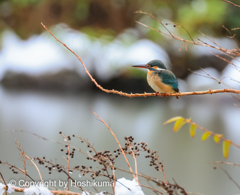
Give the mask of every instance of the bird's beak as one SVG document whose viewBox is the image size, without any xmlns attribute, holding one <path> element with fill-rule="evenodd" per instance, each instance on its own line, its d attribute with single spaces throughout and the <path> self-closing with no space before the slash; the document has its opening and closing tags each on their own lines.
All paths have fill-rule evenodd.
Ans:
<svg viewBox="0 0 240 195">
<path fill-rule="evenodd" d="M 146 68 L 147 69 L 148 68 L 147 65 L 134 65 L 131 67 L 142 68 Z"/>
</svg>

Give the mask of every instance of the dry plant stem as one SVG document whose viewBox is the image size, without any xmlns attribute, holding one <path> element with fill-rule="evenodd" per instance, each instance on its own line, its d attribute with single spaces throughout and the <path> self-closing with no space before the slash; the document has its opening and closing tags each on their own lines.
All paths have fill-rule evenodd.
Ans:
<svg viewBox="0 0 240 195">
<path fill-rule="evenodd" d="M 115 189 L 114 187 L 115 185 L 116 187 L 116 179 L 115 175 L 114 166 L 112 162 L 109 158 L 104 157 L 104 159 L 108 160 L 109 164 L 110 163 L 112 171 L 113 171 L 113 174 L 114 186 L 113 185 L 112 187 L 114 195 L 115 193 Z M 75 136 L 77 138 L 81 140 L 82 141 L 83 141 L 88 144 L 88 145 L 95 153 L 96 155 L 97 153 L 97 151 L 96 150 L 91 143 L 87 140 L 81 137 Z M 103 164 L 104 168 L 105 168 L 108 175 L 109 175 L 108 169 L 107 168 L 105 164 Z M 92 159 L 94 157 L 90 155 L 89 155 Z M 111 179 L 109 177 L 109 179 L 111 183 Z M 97 158 L 96 160 L 98 160 Z"/>
<path fill-rule="evenodd" d="M 116 185 L 116 181 L 115 172 L 114 168 L 115 168 L 113 164 L 109 158 L 104 158 L 107 159 L 109 161 L 111 169 L 112 169 L 113 174 L 114 186 L 113 186 L 112 187 L 113 192 L 115 195 L 115 190 L 114 185 L 115 187 Z M 109 175 L 109 173 L 106 165 L 105 164 L 103 165 L 108 175 Z M 109 179 L 111 183 L 111 179 L 109 177 Z"/>
<path fill-rule="evenodd" d="M 238 5 L 226 0 L 220 0 L 227 3 L 228 3 L 232 5 L 240 8 L 240 5 Z"/>
<path fill-rule="evenodd" d="M 161 169 L 164 179 L 166 186 L 168 186 L 168 185 L 165 174 L 163 166 L 163 164 L 161 164 Z"/>
<path fill-rule="evenodd" d="M 107 158 L 110 164 L 113 174 L 114 187 L 113 185 L 112 187 L 113 193 L 114 195 L 115 193 L 115 187 L 114 186 L 116 186 L 116 182 L 115 169 L 114 165 L 109 158 Z M 108 170 L 105 164 L 104 166 L 108 174 Z M 111 179 L 109 179 L 110 181 L 111 183 Z"/>
<path fill-rule="evenodd" d="M 2 182 L 6 185 L 5 186 L 7 185 L 1 172 L 0 173 L 1 178 Z"/>
<path fill-rule="evenodd" d="M 144 178 L 153 182 L 159 186 L 163 187 L 164 189 L 164 185 L 161 183 L 165 183 L 164 182 L 156 178 L 148 176 L 142 173 L 140 174 L 142 175 L 138 175 Z M 172 184 L 168 182 L 168 185 L 171 186 L 175 186 L 177 188 L 182 190 L 182 194 L 187 195 L 187 193 L 184 188 L 178 185 L 174 179 L 173 179 L 175 183 L 176 184 Z"/>
<path fill-rule="evenodd" d="M 227 162 L 217 161 L 216 162 L 217 166 L 219 164 L 223 164 L 235 166 L 240 166 L 240 164 Z"/>
<path fill-rule="evenodd" d="M 137 160 L 135 155 L 132 150 L 132 154 L 135 164 L 135 172 L 137 184 L 138 182 L 139 184 L 138 175 L 137 172 L 138 174 L 137 167 Z"/>
<path fill-rule="evenodd" d="M 61 133 L 61 134 L 64 139 L 65 140 L 66 140 L 67 145 L 68 157 L 67 161 L 68 165 L 67 170 L 68 168 L 67 179 L 67 191 L 69 191 L 69 177 L 70 163 L 70 148 L 68 140 L 65 135 Z"/>
<path fill-rule="evenodd" d="M 201 95 L 219 93 L 233 93 L 240 94 L 240 90 L 229 89 L 225 89 L 213 90 L 210 89 L 206 91 L 189 92 L 177 93 L 174 94 L 170 93 L 162 94 L 164 93 L 157 93 L 159 94 L 153 93 L 147 93 L 145 92 L 140 94 L 136 93 L 137 94 L 129 93 L 131 94 L 120 91 L 114 90 L 115 89 L 109 90 L 104 88 L 100 85 L 97 82 L 92 76 L 88 70 L 87 69 L 84 63 L 80 57 L 65 44 L 55 37 L 50 30 L 48 30 L 46 26 L 42 23 L 41 24 L 54 38 L 54 39 L 60 43 L 76 56 L 78 59 L 82 64 L 86 72 L 93 83 L 101 90 L 107 93 L 111 93 L 132 98 L 133 97 L 143 97 L 154 96 L 165 97 L 172 96 L 176 97 L 180 96 L 197 95 Z M 181 41 L 188 42 L 194 44 L 203 45 L 203 46 L 215 48 L 214 46 L 203 44 L 202 43 L 185 40 L 182 39 L 174 35 L 174 36 L 169 35 L 160 31 L 159 32 L 167 36 L 169 36 Z M 151 28 L 146 25 L 139 22 L 137 22 L 153 30 L 158 31 L 158 30 Z M 226 53 L 227 51 L 226 49 L 216 48 Z M 238 52 L 237 54 L 240 56 L 240 55 Z M 141 13 L 145 13 L 143 12 L 138 12 Z"/>
<path fill-rule="evenodd" d="M 228 176 L 229 180 L 231 180 L 238 188 L 239 190 L 240 188 L 240 186 L 231 176 L 223 167 L 219 166 L 219 164 L 223 164 L 236 166 L 240 166 L 240 164 L 226 162 L 216 161 L 216 166 L 218 167 Z"/>
<path fill-rule="evenodd" d="M 69 179 L 73 181 L 74 183 L 75 181 L 76 180 L 72 178 L 69 174 L 70 173 L 67 173 L 64 169 L 66 168 L 62 166 L 62 168 L 65 168 L 61 170 L 63 171 L 62 172 L 69 177 Z M 51 165 L 55 165 L 55 164 L 49 161 L 44 161 L 47 163 Z M 82 187 L 81 186 L 77 186 L 80 190 L 84 191 Z M 42 160 L 38 158 L 37 158 L 36 160 Z M 66 159 L 65 156 L 64 158 Z"/>
<path fill-rule="evenodd" d="M 19 168 L 14 165 L 9 164 L 11 163 L 6 162 L 2 162 L 2 164 L 6 164 L 10 167 L 12 167 L 18 170 L 24 174 L 25 174 L 25 171 Z M 30 175 L 26 173 L 27 177 L 28 177 L 33 181 L 35 181 Z"/>
<path fill-rule="evenodd" d="M 43 181 L 40 171 L 37 166 L 32 160 L 33 159 L 30 159 L 25 153 L 26 158 L 30 160 L 37 170 L 41 181 L 42 183 Z"/>
<path fill-rule="evenodd" d="M 15 144 L 16 142 L 17 148 L 19 149 L 20 153 L 22 162 L 23 160 L 24 166 L 24 172 L 25 184 L 27 180 L 27 176 L 26 173 L 27 175 L 26 162 L 26 156 L 25 158 L 26 154 L 23 150 L 20 145 L 17 141 L 17 139 L 15 139 Z"/>
<path fill-rule="evenodd" d="M 182 190 L 182 192 L 181 193 L 185 195 L 187 195 L 187 193 L 184 188 L 183 188 L 177 184 L 175 180 L 173 179 L 175 183 L 175 184 L 178 188 Z"/>
<path fill-rule="evenodd" d="M 0 176 L 1 176 L 0 180 L 3 180 L 1 181 L 5 184 L 5 188 L 4 195 L 7 195 L 8 186 L 7 185 L 1 172 L 0 171 Z"/>
<path fill-rule="evenodd" d="M 131 153 L 135 163 L 135 170 L 136 180 L 139 184 L 138 176 L 137 165 L 137 159 L 133 151 L 133 149 Z M 129 140 L 128 143 L 129 144 L 130 144 Z M 132 146 L 131 145 L 131 147 L 132 147 Z"/>
<path fill-rule="evenodd" d="M 27 178 L 26 174 L 27 172 L 26 165 L 26 161 L 25 156 L 23 161 L 24 163 L 24 172 L 25 182 L 26 184 Z"/>
<path fill-rule="evenodd" d="M 113 180 L 114 180 L 114 186 L 112 186 L 112 189 L 113 189 L 113 194 L 115 194 L 115 188 L 113 187 L 116 186 L 116 177 L 115 177 L 115 169 L 114 169 L 114 166 L 112 165 L 112 172 L 113 172 Z M 112 163 L 111 163 L 112 164 Z"/>
<path fill-rule="evenodd" d="M 112 134 L 116 141 L 125 159 L 132 174 L 135 180 L 137 181 L 136 177 L 132 169 L 126 156 L 125 153 L 122 148 L 121 145 L 116 136 L 111 129 L 100 116 L 93 111 L 91 110 L 93 113 L 94 114 L 98 117 L 103 124 L 107 127 Z"/>
<path fill-rule="evenodd" d="M 230 181 L 232 181 L 238 188 L 239 190 L 240 188 L 239 184 L 231 177 L 231 176 L 223 167 L 219 166 L 218 166 L 228 177 Z"/>
<path fill-rule="evenodd" d="M 53 193 L 55 195 L 81 195 L 83 194 L 69 191 L 64 191 L 50 190 L 52 194 Z M 16 192 L 24 192 L 25 188 L 12 187 L 12 189 Z M 6 190 L 6 187 L 5 188 Z"/>
<path fill-rule="evenodd" d="M 152 190 L 153 192 L 162 194 L 163 195 L 165 194 L 155 189 L 148 186 L 143 185 L 139 185 L 139 186 L 147 188 Z"/>
<path fill-rule="evenodd" d="M 217 136 L 217 134 L 215 134 L 212 132 L 202 127 L 197 124 L 186 119 L 184 119 L 185 122 L 196 126 L 198 128 L 204 131 L 204 132 L 208 132 L 210 134 L 214 136 Z M 218 136 L 220 139 L 224 141 L 228 141 L 228 142 L 230 141 L 225 138 L 220 136 Z M 240 146 L 237 144 L 233 142 L 231 142 L 231 144 L 238 148 L 240 148 Z"/>
<path fill-rule="evenodd" d="M 97 151 L 96 150 L 91 143 L 87 140 L 81 137 L 75 136 L 75 138 L 77 138 L 81 140 L 82 141 L 83 141 L 89 145 L 90 147 L 95 153 L 96 155 Z M 86 153 L 86 155 L 87 155 L 87 154 Z"/>
<path fill-rule="evenodd" d="M 67 143 L 60 142 L 55 140 L 49 139 L 45 137 L 44 137 L 32 132 L 21 130 L 14 130 L 12 131 L 6 131 L 12 133 L 19 132 L 28 133 L 35 136 L 40 139 L 47 141 L 48 141 L 59 144 L 64 145 Z M 80 149 L 74 146 L 70 145 L 68 145 L 72 148 L 75 148 L 77 150 L 81 153 L 85 155 L 88 155 Z"/>
<path fill-rule="evenodd" d="M 55 195 L 81 195 L 83 194 L 69 191 L 63 191 L 51 190 L 51 194 L 52 193 Z"/>
</svg>

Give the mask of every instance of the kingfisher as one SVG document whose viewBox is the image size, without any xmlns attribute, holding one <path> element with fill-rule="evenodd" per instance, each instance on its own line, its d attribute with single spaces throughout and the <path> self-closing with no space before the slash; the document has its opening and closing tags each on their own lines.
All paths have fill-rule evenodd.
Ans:
<svg viewBox="0 0 240 195">
<path fill-rule="evenodd" d="M 153 60 L 144 65 L 135 65 L 131 67 L 142 68 L 148 69 L 147 78 L 147 82 L 156 93 L 156 95 L 159 93 L 178 93 L 179 91 L 178 86 L 178 82 L 176 78 L 176 77 L 172 71 L 168 70 L 167 69 L 163 62 L 160 60 Z"/>
</svg>

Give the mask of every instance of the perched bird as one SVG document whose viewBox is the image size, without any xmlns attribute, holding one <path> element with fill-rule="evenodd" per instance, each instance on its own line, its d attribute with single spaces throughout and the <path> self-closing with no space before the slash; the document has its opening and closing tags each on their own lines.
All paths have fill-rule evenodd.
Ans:
<svg viewBox="0 0 240 195">
<path fill-rule="evenodd" d="M 155 92 L 156 90 L 156 94 L 159 93 L 175 93 L 179 92 L 178 85 L 178 83 L 175 75 L 169 70 L 168 71 L 166 67 L 164 64 L 161 60 L 153 60 L 144 65 L 135 65 L 131 67 L 142 68 L 148 69 L 147 80 L 148 83 Z"/>
</svg>

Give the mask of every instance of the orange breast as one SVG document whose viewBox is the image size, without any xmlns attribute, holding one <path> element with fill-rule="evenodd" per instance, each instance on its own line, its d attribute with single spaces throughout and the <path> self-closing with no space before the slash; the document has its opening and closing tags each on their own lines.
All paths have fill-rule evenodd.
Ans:
<svg viewBox="0 0 240 195">
<path fill-rule="evenodd" d="M 175 92 L 170 85 L 169 85 L 162 83 L 161 78 L 156 74 L 149 75 L 152 73 L 148 74 L 148 79 L 147 79 L 149 84 L 152 88 L 154 91 L 162 93 L 175 93 Z"/>
<path fill-rule="evenodd" d="M 149 75 L 154 72 L 152 71 L 148 71 L 147 75 Z"/>
</svg>

